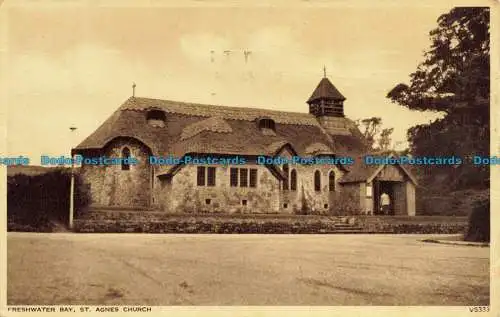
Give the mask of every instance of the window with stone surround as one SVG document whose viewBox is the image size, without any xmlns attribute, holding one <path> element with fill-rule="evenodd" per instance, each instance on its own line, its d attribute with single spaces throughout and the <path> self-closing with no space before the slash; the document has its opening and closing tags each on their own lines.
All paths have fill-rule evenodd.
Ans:
<svg viewBox="0 0 500 317">
<path fill-rule="evenodd" d="M 126 171 L 130 170 L 130 166 L 128 162 L 123 159 L 127 159 L 130 157 L 130 150 L 128 147 L 124 147 L 122 151 L 122 159 L 121 166 L 121 170 L 125 170 Z"/>
<path fill-rule="evenodd" d="M 283 181 L 283 190 L 288 190 L 289 188 L 289 168 L 288 164 L 284 164 L 282 168 L 284 175 L 285 179 Z"/>
<path fill-rule="evenodd" d="M 335 175 L 334 171 L 330 171 L 329 176 L 329 190 L 330 192 L 334 192 L 335 190 Z"/>
<path fill-rule="evenodd" d="M 233 187 L 246 187 L 257 188 L 257 169 L 239 168 L 230 168 L 230 186 Z"/>
<path fill-rule="evenodd" d="M 215 186 L 216 180 L 216 168 L 214 167 L 208 167 L 207 170 L 207 186 Z"/>
<path fill-rule="evenodd" d="M 257 185 L 257 169 L 250 169 L 249 172 L 250 172 L 249 183 L 250 187 L 255 188 Z"/>
<path fill-rule="evenodd" d="M 197 185 L 200 186 L 205 186 L 205 180 L 206 168 L 203 166 L 198 166 L 197 169 Z"/>
<path fill-rule="evenodd" d="M 240 171 L 240 187 L 248 187 L 248 169 L 244 168 L 241 168 Z"/>
<path fill-rule="evenodd" d="M 317 169 L 314 174 L 314 190 L 317 191 L 321 191 L 321 175 L 319 171 Z"/>
<path fill-rule="evenodd" d="M 292 169 L 291 173 L 290 174 L 290 190 L 295 191 L 296 191 L 297 187 L 297 173 L 295 169 Z"/>
<path fill-rule="evenodd" d="M 238 185 L 238 168 L 231 168 L 230 171 L 230 186 L 233 187 L 237 187 Z"/>
<path fill-rule="evenodd" d="M 214 167 L 210 167 L 198 166 L 197 169 L 197 186 L 215 186 L 216 184 L 216 168 Z"/>
</svg>

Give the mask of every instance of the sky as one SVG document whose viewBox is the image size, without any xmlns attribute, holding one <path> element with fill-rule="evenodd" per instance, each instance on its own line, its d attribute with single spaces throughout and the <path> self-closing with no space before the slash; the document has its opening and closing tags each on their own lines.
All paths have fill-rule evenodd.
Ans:
<svg viewBox="0 0 500 317">
<path fill-rule="evenodd" d="M 2 55 L 2 87 L 6 88 L 7 113 L 1 112 L 7 124 L 6 156 L 25 155 L 39 162 L 40 155 L 69 155 L 69 150 L 89 135 L 132 94 L 132 82 L 136 83 L 136 96 L 201 103 L 251 107 L 300 112 L 308 112 L 306 101 L 323 76 L 323 66 L 331 81 L 345 97 L 345 115 L 353 120 L 381 116 L 384 128 L 394 128 L 393 139 L 400 149 L 406 145 L 407 128 L 435 119 L 439 114 L 412 111 L 391 102 L 384 96 L 399 82 L 409 83 L 409 76 L 423 59 L 423 53 L 430 48 L 429 32 L 437 26 L 436 18 L 452 9 L 449 4 L 431 6 L 417 3 L 396 6 L 361 2 L 338 2 L 316 5 L 303 1 L 291 5 L 230 7 L 218 5 L 165 5 L 152 7 L 133 5 L 96 6 L 94 2 L 75 2 L 32 6 L 11 4 L 3 9 L 0 30 L 0 44 Z M 70 126 L 78 127 L 76 131 L 70 132 Z M 244 50 L 251 52 L 245 60 Z"/>
</svg>

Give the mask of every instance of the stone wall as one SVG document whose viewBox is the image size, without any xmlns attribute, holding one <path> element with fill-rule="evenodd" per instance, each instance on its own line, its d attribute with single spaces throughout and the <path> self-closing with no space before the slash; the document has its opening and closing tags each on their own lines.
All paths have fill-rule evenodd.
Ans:
<svg viewBox="0 0 500 317">
<path fill-rule="evenodd" d="M 296 169 L 297 173 L 297 190 L 286 193 L 288 197 L 288 203 L 295 209 L 300 209 L 304 200 L 306 201 L 310 212 L 316 214 L 327 213 L 335 203 L 335 199 L 336 195 L 333 193 L 338 193 L 342 191 L 342 187 L 338 182 L 340 178 L 344 175 L 344 172 L 336 166 L 330 165 L 292 165 L 290 168 L 290 173 L 292 169 Z M 316 171 L 320 171 L 321 181 L 321 191 L 315 191 L 314 184 L 314 175 Z M 332 170 L 335 174 L 335 192 L 329 192 L 329 174 Z"/>
<path fill-rule="evenodd" d="M 345 173 L 336 166 L 314 165 L 289 165 L 289 173 L 295 170 L 297 174 L 297 185 L 296 190 L 283 190 L 283 183 L 265 166 L 250 162 L 245 165 L 231 165 L 227 166 L 213 165 L 216 170 L 216 186 L 197 186 L 197 165 L 184 166 L 170 178 L 155 179 L 154 200 L 156 207 L 171 212 L 244 213 L 300 213 L 305 199 L 308 212 L 317 214 L 326 213 L 335 202 L 335 194 L 341 193 L 341 187 L 338 181 Z M 257 170 L 257 188 L 230 186 L 230 168 L 253 168 Z M 321 174 L 321 191 L 314 191 L 314 174 L 317 169 Z M 334 171 L 336 180 L 335 193 L 329 191 L 329 172 Z"/>
<path fill-rule="evenodd" d="M 210 165 L 216 169 L 216 179 L 215 186 L 197 186 L 197 165 L 188 165 L 183 167 L 170 179 L 164 179 L 159 181 L 160 187 L 156 190 L 157 200 L 162 209 L 171 212 L 181 212 L 193 213 L 197 212 L 218 213 L 279 213 L 279 182 L 264 165 L 248 164 L 245 165 L 230 165 L 226 166 L 218 165 Z M 257 169 L 257 185 L 255 188 L 249 187 L 234 187 L 230 186 L 230 168 L 253 168 Z"/>
<path fill-rule="evenodd" d="M 142 207 L 149 207 L 151 202 L 151 189 L 152 171 L 148 161 L 150 155 L 150 151 L 143 143 L 131 138 L 117 138 L 110 142 L 104 149 L 102 155 L 108 157 L 121 157 L 122 151 L 125 147 L 129 148 L 131 157 L 135 157 L 139 161 L 137 165 L 130 165 L 130 170 L 122 170 L 121 165 L 83 165 L 80 170 L 84 185 L 90 192 L 91 200 L 92 205 L 107 206 Z"/>
<path fill-rule="evenodd" d="M 363 228 L 366 233 L 382 233 L 405 234 L 451 234 L 464 233 L 468 226 L 467 217 L 454 217 L 432 216 L 408 216 L 403 215 L 399 216 L 360 216 L 356 218 L 356 224 Z"/>
<path fill-rule="evenodd" d="M 139 165 L 130 165 L 130 170 L 122 170 L 120 165 L 103 166 L 85 165 L 81 167 L 81 175 L 91 195 L 93 206 L 149 207 L 175 213 L 191 212 L 221 213 L 302 213 L 305 202 L 308 214 L 328 214 L 342 193 L 344 186 L 338 183 L 345 172 L 336 166 L 323 164 L 313 165 L 289 165 L 289 176 L 294 169 L 297 174 L 297 183 L 296 190 L 284 190 L 282 182 L 265 166 L 250 162 L 248 164 L 231 166 L 213 165 L 216 170 L 216 186 L 197 186 L 197 165 L 184 166 L 171 177 L 153 177 L 153 167 L 149 165 L 148 158 L 151 153 L 147 147 L 137 140 L 129 138 L 118 138 L 109 143 L 105 148 L 102 155 L 109 157 L 120 157 L 124 147 L 128 147 L 132 157 L 139 159 Z M 257 187 L 230 187 L 230 168 L 257 168 Z M 314 175 L 317 170 L 321 174 L 321 191 L 316 191 L 314 187 Z M 329 174 L 332 170 L 335 174 L 335 192 L 329 192 Z M 357 183 L 355 196 L 358 202 L 361 198 L 362 188 Z M 278 156 L 289 157 L 295 155 L 285 148 Z"/>
<path fill-rule="evenodd" d="M 416 199 L 415 194 L 416 196 L 416 190 L 415 186 L 411 181 L 407 181 L 406 184 L 406 198 L 407 202 L 406 209 L 407 215 L 411 216 L 415 216 L 416 214 Z"/>
</svg>

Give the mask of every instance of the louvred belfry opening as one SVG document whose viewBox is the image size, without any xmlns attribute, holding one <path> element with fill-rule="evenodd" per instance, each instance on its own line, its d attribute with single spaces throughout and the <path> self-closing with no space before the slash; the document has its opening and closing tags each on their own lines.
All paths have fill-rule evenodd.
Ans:
<svg viewBox="0 0 500 317">
<path fill-rule="evenodd" d="M 323 116 L 344 117 L 343 103 L 346 99 L 336 88 L 329 80 L 328 78 L 324 77 L 320 82 L 307 102 L 309 105 L 309 113 L 314 115 L 318 117 Z"/>
</svg>

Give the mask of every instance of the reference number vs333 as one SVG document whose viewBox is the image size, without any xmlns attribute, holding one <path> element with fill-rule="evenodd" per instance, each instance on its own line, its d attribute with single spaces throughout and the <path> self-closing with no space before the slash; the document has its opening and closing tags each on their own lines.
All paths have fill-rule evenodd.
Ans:
<svg viewBox="0 0 500 317">
<path fill-rule="evenodd" d="M 490 307 L 488 306 L 472 306 L 470 307 L 469 308 L 469 312 L 488 312 L 490 311 Z"/>
</svg>

